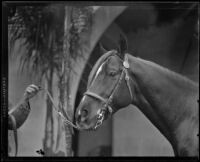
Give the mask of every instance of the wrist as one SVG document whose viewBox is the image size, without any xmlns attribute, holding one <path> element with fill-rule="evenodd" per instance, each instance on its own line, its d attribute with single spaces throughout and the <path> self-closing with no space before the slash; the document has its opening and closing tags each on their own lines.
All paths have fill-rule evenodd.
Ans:
<svg viewBox="0 0 200 162">
<path fill-rule="evenodd" d="M 29 98 L 27 96 L 23 96 L 23 99 L 22 97 L 23 102 L 28 103 L 29 102 Z"/>
<path fill-rule="evenodd" d="M 29 98 L 27 96 L 26 98 L 24 97 L 21 103 L 22 104 L 22 108 L 26 110 L 30 111 Z"/>
</svg>

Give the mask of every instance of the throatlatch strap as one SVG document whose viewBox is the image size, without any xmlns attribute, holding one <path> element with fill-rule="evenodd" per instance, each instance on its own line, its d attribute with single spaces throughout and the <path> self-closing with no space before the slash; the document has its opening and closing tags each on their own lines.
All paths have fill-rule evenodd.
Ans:
<svg viewBox="0 0 200 162">
<path fill-rule="evenodd" d="M 123 65 L 125 69 L 125 78 L 129 91 L 131 98 L 131 102 L 133 100 L 133 96 L 130 85 L 130 78 L 128 72 L 128 70 L 130 66 L 128 61 L 128 57 L 126 54 L 124 60 Z"/>
</svg>

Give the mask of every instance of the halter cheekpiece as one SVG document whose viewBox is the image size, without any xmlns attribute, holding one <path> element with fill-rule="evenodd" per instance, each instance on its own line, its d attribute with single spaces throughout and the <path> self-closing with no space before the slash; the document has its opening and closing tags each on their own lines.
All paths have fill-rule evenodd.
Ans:
<svg viewBox="0 0 200 162">
<path fill-rule="evenodd" d="M 129 66 L 130 68 L 127 55 L 126 54 L 123 62 L 123 68 L 122 72 L 118 81 L 113 89 L 113 90 L 109 98 L 107 99 L 95 93 L 88 91 L 87 91 L 83 94 L 94 98 L 99 100 L 104 103 L 104 105 L 97 114 L 98 115 L 97 117 L 97 121 L 95 126 L 94 129 L 98 128 L 103 122 L 105 115 L 106 112 L 110 112 L 108 113 L 111 114 L 113 113 L 113 108 L 109 105 L 112 103 L 113 97 L 115 93 L 115 92 L 118 88 L 121 83 L 123 78 L 123 74 L 125 74 L 125 79 L 127 86 L 128 87 L 131 98 L 132 101 L 133 97 L 130 85 L 130 81 L 129 77 L 130 79 L 128 72 Z"/>
</svg>

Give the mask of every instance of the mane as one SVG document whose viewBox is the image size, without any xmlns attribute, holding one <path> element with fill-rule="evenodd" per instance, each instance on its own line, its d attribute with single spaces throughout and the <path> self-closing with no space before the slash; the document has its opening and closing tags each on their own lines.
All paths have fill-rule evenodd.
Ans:
<svg viewBox="0 0 200 162">
<path fill-rule="evenodd" d="M 88 88 L 94 78 L 95 75 L 98 69 L 102 64 L 103 62 L 107 60 L 107 58 L 109 58 L 111 56 L 116 54 L 117 52 L 114 50 L 110 51 L 109 51 L 101 56 L 97 61 L 91 71 L 89 75 L 88 80 L 87 88 Z"/>
<path fill-rule="evenodd" d="M 155 67 L 167 75 L 171 78 L 175 80 L 180 81 L 185 85 L 188 87 L 188 86 L 192 88 L 193 87 L 197 87 L 198 85 L 198 84 L 186 77 L 180 74 L 170 70 L 167 68 L 153 62 L 145 60 L 142 59 L 137 57 L 137 59 L 141 61 L 146 64 L 151 65 L 149 66 Z"/>
</svg>

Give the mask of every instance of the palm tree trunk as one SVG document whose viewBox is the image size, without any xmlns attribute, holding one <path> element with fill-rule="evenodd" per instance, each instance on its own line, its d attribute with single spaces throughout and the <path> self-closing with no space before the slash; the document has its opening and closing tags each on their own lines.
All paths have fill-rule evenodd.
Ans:
<svg viewBox="0 0 200 162">
<path fill-rule="evenodd" d="M 71 7 L 66 6 L 65 9 L 65 16 L 64 29 L 63 56 L 63 66 L 62 81 L 61 85 L 62 91 L 62 100 L 61 98 L 62 104 L 62 108 L 64 108 L 64 111 L 67 112 L 70 121 L 71 120 L 72 122 L 73 118 L 73 110 L 70 104 L 70 76 L 71 72 L 70 63 L 70 50 L 69 52 L 70 44 L 70 34 L 71 16 Z M 72 128 L 68 125 L 64 125 L 65 136 L 66 150 L 66 156 L 73 156 L 72 143 Z"/>
<path fill-rule="evenodd" d="M 74 108 L 72 105 L 71 91 L 73 84 L 73 79 L 76 74 L 73 70 L 72 63 L 74 67 L 74 61 L 80 57 L 83 57 L 80 52 L 79 43 L 80 43 L 80 39 L 79 34 L 84 32 L 88 30 L 88 26 L 90 26 L 91 14 L 92 13 L 90 8 L 80 7 L 73 7 L 65 6 L 65 13 L 64 28 L 63 55 L 63 73 L 62 78 L 63 80 L 61 86 L 64 91 L 63 94 L 64 99 L 62 107 L 65 108 L 65 112 L 67 112 L 69 119 L 69 120 L 73 122 L 74 112 Z M 66 124 L 65 129 L 66 154 L 68 156 L 73 156 L 74 152 L 72 147 L 73 135 L 73 129 L 71 126 L 67 125 Z"/>
<path fill-rule="evenodd" d="M 53 113 L 52 104 L 48 96 L 47 95 L 46 104 L 47 108 L 46 113 L 45 132 L 45 135 L 43 141 L 43 147 L 45 154 L 45 156 L 52 156 L 53 154 L 54 138 L 54 128 Z M 49 72 L 49 76 L 47 76 L 47 88 L 49 92 L 52 96 L 53 93 L 52 92 L 53 74 L 53 70 L 52 68 Z"/>
</svg>

